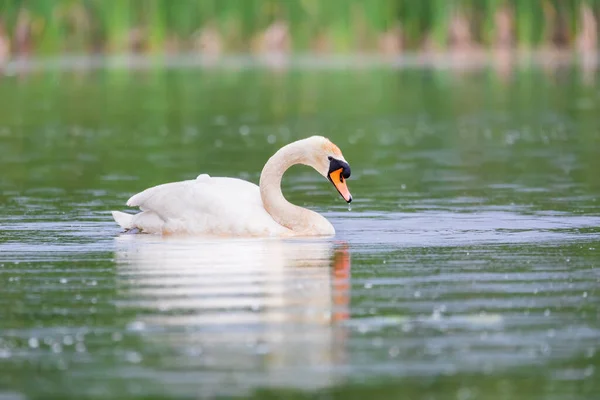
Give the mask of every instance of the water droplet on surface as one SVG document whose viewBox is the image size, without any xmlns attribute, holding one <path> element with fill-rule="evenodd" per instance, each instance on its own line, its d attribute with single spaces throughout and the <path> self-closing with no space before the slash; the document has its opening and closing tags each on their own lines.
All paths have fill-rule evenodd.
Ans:
<svg viewBox="0 0 600 400">
<path fill-rule="evenodd" d="M 401 189 L 404 190 L 406 189 L 406 185 L 405 184 L 401 184 Z"/>
<path fill-rule="evenodd" d="M 541 346 L 540 350 L 542 354 L 547 355 L 551 353 L 551 350 L 550 346 L 546 343 L 545 343 Z"/>
<path fill-rule="evenodd" d="M 217 115 L 219 116 L 216 116 L 214 121 L 216 125 L 226 125 L 227 123 L 227 119 L 226 117 L 222 115 Z"/>
<path fill-rule="evenodd" d="M 243 136 L 247 136 L 250 132 L 250 128 L 248 126 L 244 125 L 239 128 L 239 133 Z"/>
<path fill-rule="evenodd" d="M 396 346 L 394 346 L 389 349 L 388 353 L 391 358 L 395 358 L 399 355 L 400 351 L 400 349 Z"/>
<path fill-rule="evenodd" d="M 587 298 L 588 297 L 588 293 L 587 292 L 583 292 L 582 296 L 583 298 Z"/>
<path fill-rule="evenodd" d="M 60 343 L 56 343 L 52 344 L 52 350 L 54 353 L 58 353 L 62 352 L 62 347 Z"/>
<path fill-rule="evenodd" d="M 142 360 L 142 356 L 138 353 L 134 351 L 128 351 L 125 357 L 128 362 L 133 363 L 140 363 Z"/>
<path fill-rule="evenodd" d="M 76 351 L 80 353 L 81 353 L 86 351 L 86 347 L 84 343 L 80 342 L 78 342 L 75 346 Z"/>
<path fill-rule="evenodd" d="M 127 329 L 133 331 L 140 331 L 144 330 L 146 326 L 144 322 L 140 321 L 134 321 L 127 325 Z"/>
<path fill-rule="evenodd" d="M 270 144 L 274 144 L 276 141 L 276 136 L 272 134 L 269 134 L 267 138 L 267 142 Z"/>
<path fill-rule="evenodd" d="M 73 344 L 74 342 L 73 336 L 67 335 L 63 337 L 63 343 L 65 346 L 69 346 Z"/>
<path fill-rule="evenodd" d="M 365 283 L 364 286 L 365 289 L 371 289 L 373 287 L 372 283 Z"/>
<path fill-rule="evenodd" d="M 37 338 L 33 337 L 32 337 L 28 339 L 28 344 L 30 348 L 38 348 L 39 346 L 39 340 Z"/>
<path fill-rule="evenodd" d="M 551 311 L 548 309 L 546 309 L 544 313 L 544 317 L 545 316 L 547 317 L 551 315 Z"/>
<path fill-rule="evenodd" d="M 0 350 L 0 359 L 6 359 L 11 357 L 11 353 L 10 350 L 3 348 L 1 349 Z"/>
<path fill-rule="evenodd" d="M 61 278 L 60 281 L 61 284 L 64 284 L 68 283 L 68 280 L 65 278 Z"/>
</svg>

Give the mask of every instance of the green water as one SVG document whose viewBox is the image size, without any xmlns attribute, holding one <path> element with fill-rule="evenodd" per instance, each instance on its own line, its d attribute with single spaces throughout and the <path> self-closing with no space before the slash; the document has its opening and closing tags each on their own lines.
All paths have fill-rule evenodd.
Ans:
<svg viewBox="0 0 600 400">
<path fill-rule="evenodd" d="M 242 396 L 286 398 L 535 399 L 593 399 L 600 391 L 600 90 L 597 71 L 585 71 L 576 66 L 551 69 L 524 67 L 513 70 L 398 69 L 390 66 L 317 65 L 273 69 L 233 63 L 205 68 L 73 69 L 48 68 L 2 77 L 0 96 L 0 399 L 47 398 L 194 398 Z M 152 236 L 121 235 L 108 211 L 126 210 L 125 201 L 133 194 L 155 184 L 197 177 L 199 173 L 243 178 L 257 183 L 263 163 L 283 144 L 313 134 L 325 134 L 340 146 L 353 171 L 348 183 L 354 198 L 351 211 L 327 181 L 307 167 L 295 167 L 284 176 L 284 192 L 291 202 L 322 212 L 336 227 L 337 237 L 330 240 L 246 240 L 164 239 Z"/>
</svg>

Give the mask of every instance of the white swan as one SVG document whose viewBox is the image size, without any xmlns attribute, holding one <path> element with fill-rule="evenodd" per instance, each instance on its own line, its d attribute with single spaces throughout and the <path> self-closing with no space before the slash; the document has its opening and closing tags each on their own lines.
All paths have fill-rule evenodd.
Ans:
<svg viewBox="0 0 600 400">
<path fill-rule="evenodd" d="M 350 168 L 338 147 L 326 138 L 319 136 L 313 136 L 284 146 L 267 161 L 260 176 L 260 186 L 240 179 L 208 176 L 204 174 L 193 180 L 165 184 L 153 187 L 131 197 L 126 204 L 131 207 L 139 207 L 142 212 L 134 215 L 116 211 L 111 212 L 115 220 L 125 230 L 137 229 L 143 233 L 233 236 L 305 236 L 332 235 L 336 232 L 330 222 L 318 213 L 289 203 L 283 196 L 280 185 L 283 174 L 291 165 L 302 164 L 310 166 L 329 179 L 347 202 L 351 202 L 352 198 L 345 181 L 350 175 Z"/>
</svg>

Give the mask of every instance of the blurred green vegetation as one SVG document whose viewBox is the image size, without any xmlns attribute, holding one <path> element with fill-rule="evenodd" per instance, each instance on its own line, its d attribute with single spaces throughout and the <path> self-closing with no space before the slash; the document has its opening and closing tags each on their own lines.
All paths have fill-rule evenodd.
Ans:
<svg viewBox="0 0 600 400">
<path fill-rule="evenodd" d="M 530 48 L 550 45 L 594 49 L 597 44 L 597 22 L 600 9 L 600 0 L 326 0 L 27 0 L 0 0 L 0 53 L 27 54 L 81 53 L 96 52 L 121 53 L 134 51 L 155 53 L 200 51 L 207 52 L 313 51 L 328 52 L 373 51 L 395 53 L 405 50 L 461 48 L 520 47 Z"/>
<path fill-rule="evenodd" d="M 10 199 L 5 193 L 41 187 L 58 187 L 72 191 L 102 187 L 117 194 L 98 203 L 107 211 L 120 206 L 131 191 L 175 180 L 195 178 L 201 171 L 216 176 L 233 176 L 257 182 L 265 161 L 283 145 L 316 133 L 327 136 L 342 148 L 353 169 L 351 188 L 357 195 L 356 204 L 361 204 L 360 194 L 378 196 L 367 209 L 384 211 L 395 210 L 400 203 L 405 212 L 421 206 L 421 197 L 412 197 L 415 191 L 435 197 L 485 199 L 487 205 L 505 206 L 509 204 L 530 205 L 539 210 L 590 213 L 600 210 L 599 194 L 600 142 L 598 93 L 600 74 L 575 66 L 551 70 L 523 66 L 507 72 L 493 68 L 479 70 L 370 68 L 269 70 L 260 68 L 160 69 L 139 70 L 109 69 L 69 72 L 53 71 L 6 77 L 0 87 L 0 175 L 0 206 Z M 327 208 L 343 212 L 348 208 L 325 183 L 312 192 L 290 180 L 283 180 L 285 193 L 296 204 L 328 204 Z M 458 185 L 440 180 L 458 173 L 467 178 Z M 136 180 L 106 178 L 105 174 L 128 177 L 135 173 Z M 321 183 L 321 177 L 307 170 L 307 178 Z M 516 190 L 512 185 L 546 190 Z M 63 203 L 62 197 L 52 194 L 52 202 Z M 414 192 L 402 189 L 403 183 Z"/>
</svg>

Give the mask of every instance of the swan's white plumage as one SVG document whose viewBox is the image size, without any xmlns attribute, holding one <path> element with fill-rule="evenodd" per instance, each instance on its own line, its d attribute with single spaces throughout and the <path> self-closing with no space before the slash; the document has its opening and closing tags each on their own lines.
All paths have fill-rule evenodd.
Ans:
<svg viewBox="0 0 600 400">
<path fill-rule="evenodd" d="M 289 230 L 276 223 L 266 211 L 261 200 L 260 191 L 257 185 L 240 179 L 221 177 L 210 177 L 202 174 L 198 179 L 164 184 L 147 189 L 131 197 L 126 204 L 131 207 L 139 207 L 142 212 L 132 216 L 132 220 L 126 226 L 120 225 L 125 229 L 137 228 L 147 233 L 224 235 L 243 236 L 282 236 Z"/>
<path fill-rule="evenodd" d="M 211 177 L 203 173 L 197 179 L 164 184 L 149 188 L 131 197 L 126 204 L 131 207 L 138 207 L 142 211 L 136 215 L 113 211 L 113 218 L 125 230 L 137 229 L 146 233 L 233 236 L 264 236 L 323 235 L 333 235 L 335 231 L 330 223 L 322 216 L 312 211 L 292 205 L 283 197 L 280 187 L 281 178 L 286 169 L 295 164 L 311 165 L 325 177 L 327 173 L 331 156 L 344 160 L 339 149 L 326 138 L 315 136 L 285 146 L 269 159 L 261 174 L 261 186 L 240 179 L 221 177 Z"/>
</svg>

